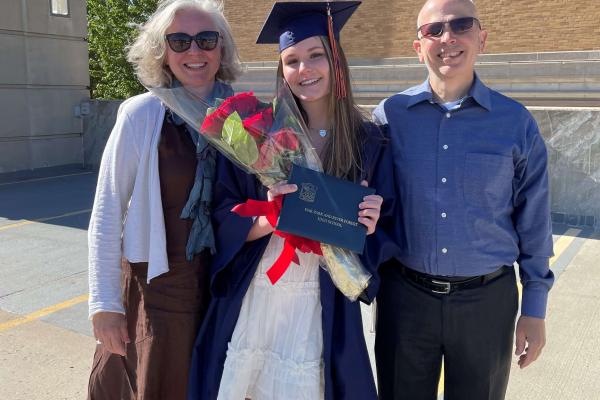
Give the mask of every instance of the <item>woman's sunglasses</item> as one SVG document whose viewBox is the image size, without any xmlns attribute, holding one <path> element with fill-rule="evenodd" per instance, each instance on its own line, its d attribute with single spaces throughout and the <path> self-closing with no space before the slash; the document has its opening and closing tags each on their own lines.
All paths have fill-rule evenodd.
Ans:
<svg viewBox="0 0 600 400">
<path fill-rule="evenodd" d="M 481 27 L 479 20 L 474 17 L 462 17 L 464 18 L 459 18 L 445 22 L 435 22 L 422 25 L 417 29 L 417 33 L 421 33 L 421 37 L 429 38 L 442 36 L 446 23 L 454 34 L 462 34 L 471 30 L 476 22 L 480 29 Z"/>
<path fill-rule="evenodd" d="M 165 37 L 170 49 L 178 53 L 184 52 L 190 49 L 192 40 L 196 42 L 197 45 L 200 49 L 209 51 L 214 50 L 217 46 L 220 35 L 219 32 L 213 31 L 202 31 L 193 36 L 180 32 L 168 34 Z"/>
</svg>

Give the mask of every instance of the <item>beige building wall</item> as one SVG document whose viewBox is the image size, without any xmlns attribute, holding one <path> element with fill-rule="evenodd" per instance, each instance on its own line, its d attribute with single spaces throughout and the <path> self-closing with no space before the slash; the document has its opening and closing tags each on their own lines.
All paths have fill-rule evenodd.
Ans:
<svg viewBox="0 0 600 400">
<path fill-rule="evenodd" d="M 481 22 L 489 32 L 487 53 L 546 52 L 600 49 L 600 9 L 597 1 L 581 0 L 477 0 Z M 358 59 L 414 56 L 412 45 L 416 29 L 416 18 L 424 0 L 364 0 L 342 33 L 342 42 L 348 57 Z M 264 61 L 277 59 L 277 47 L 253 44 L 274 0 L 224 0 L 226 15 L 232 27 L 244 61 Z"/>
<path fill-rule="evenodd" d="M 86 0 L 68 0 L 69 16 L 50 15 L 50 0 L 2 0 L 0 16 L 0 125 L 0 173 L 71 164 L 82 164 L 82 121 L 75 114 L 75 107 L 89 98 L 88 48 L 86 40 Z"/>
</svg>

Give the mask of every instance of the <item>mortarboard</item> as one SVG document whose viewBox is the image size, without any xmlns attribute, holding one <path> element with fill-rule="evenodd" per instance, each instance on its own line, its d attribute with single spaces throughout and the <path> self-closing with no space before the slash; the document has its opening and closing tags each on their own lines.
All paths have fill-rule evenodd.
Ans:
<svg viewBox="0 0 600 400">
<path fill-rule="evenodd" d="M 286 48 L 312 36 L 328 36 L 328 7 L 330 8 L 333 24 L 334 36 L 339 40 L 339 33 L 348 20 L 362 2 L 360 1 L 323 1 L 319 2 L 276 2 L 263 26 L 256 43 L 261 44 L 274 44 L 279 43 L 279 52 Z"/>
<path fill-rule="evenodd" d="M 361 3 L 361 1 L 323 1 L 319 2 L 276 2 L 270 12 L 257 39 L 257 44 L 274 44 L 278 43 L 280 52 L 293 45 L 313 36 L 328 36 L 333 54 L 337 93 L 338 98 L 346 97 L 344 81 L 345 77 L 340 68 L 337 46 L 340 31 L 351 16 Z"/>
</svg>

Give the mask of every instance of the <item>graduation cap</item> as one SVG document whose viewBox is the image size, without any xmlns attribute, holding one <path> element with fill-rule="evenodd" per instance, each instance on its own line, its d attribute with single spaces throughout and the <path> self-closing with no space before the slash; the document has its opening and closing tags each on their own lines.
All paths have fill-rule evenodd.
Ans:
<svg viewBox="0 0 600 400">
<path fill-rule="evenodd" d="M 337 43 L 341 29 L 361 3 L 361 1 L 323 1 L 319 2 L 276 2 L 266 20 L 257 40 L 257 44 L 274 44 L 278 43 L 280 52 L 310 37 L 317 36 L 328 36 L 333 56 L 336 84 L 336 94 L 338 98 L 346 98 L 345 83 L 345 77 L 340 65 Z"/>
</svg>

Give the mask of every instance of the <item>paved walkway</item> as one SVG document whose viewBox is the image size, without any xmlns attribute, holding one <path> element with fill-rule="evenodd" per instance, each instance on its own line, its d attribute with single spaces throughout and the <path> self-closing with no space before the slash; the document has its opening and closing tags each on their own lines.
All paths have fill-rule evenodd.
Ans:
<svg viewBox="0 0 600 400">
<path fill-rule="evenodd" d="M 87 316 L 87 263 L 86 231 L 96 180 L 94 173 L 77 172 L 60 176 L 20 182 L 0 182 L 0 399 L 23 400 L 84 399 L 94 345 Z M 555 257 L 552 261 L 552 267 L 558 278 L 550 297 L 547 321 L 548 343 L 540 361 L 523 371 L 513 368 L 507 400 L 569 400 L 600 399 L 600 326 L 600 234 L 564 226 L 555 226 Z M 365 333 L 371 347 L 375 336 L 371 332 L 370 308 L 364 307 Z M 441 382 L 439 398 L 443 398 L 443 382 Z"/>
</svg>

